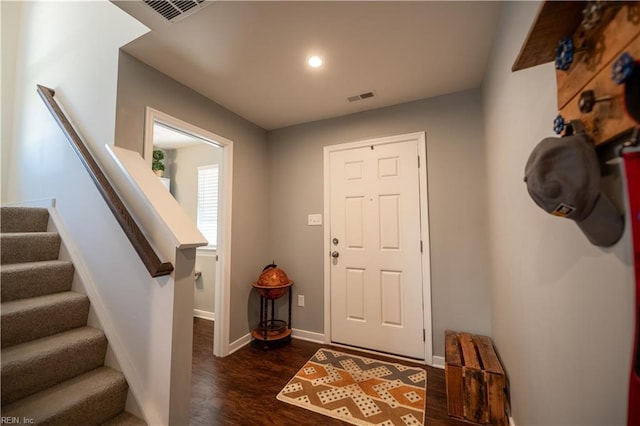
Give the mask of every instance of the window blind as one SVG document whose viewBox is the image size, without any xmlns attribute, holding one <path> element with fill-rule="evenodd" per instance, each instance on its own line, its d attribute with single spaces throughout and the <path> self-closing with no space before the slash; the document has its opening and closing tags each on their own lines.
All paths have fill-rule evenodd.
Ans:
<svg viewBox="0 0 640 426">
<path fill-rule="evenodd" d="M 218 196 L 218 164 L 204 166 L 198 167 L 197 222 L 197 227 L 207 240 L 210 247 L 216 247 L 217 241 Z"/>
</svg>

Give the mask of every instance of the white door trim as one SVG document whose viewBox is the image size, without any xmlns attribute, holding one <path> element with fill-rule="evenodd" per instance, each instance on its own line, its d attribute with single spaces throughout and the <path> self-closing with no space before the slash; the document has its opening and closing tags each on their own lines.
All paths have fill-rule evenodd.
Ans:
<svg viewBox="0 0 640 426">
<path fill-rule="evenodd" d="M 215 314 L 213 352 L 215 356 L 224 357 L 230 353 L 229 334 L 230 312 L 230 281 L 231 259 L 231 239 L 233 155 L 233 141 L 147 106 L 145 115 L 144 158 L 150 165 L 152 160 L 153 142 L 153 123 L 158 122 L 200 137 L 223 148 L 223 172 L 220 196 L 222 208 L 219 212 L 218 242 L 217 251 L 219 259 L 216 269 L 215 302 Z"/>
<path fill-rule="evenodd" d="M 330 156 L 331 152 L 411 140 L 417 141 L 420 166 L 418 170 L 419 176 L 420 199 L 421 239 L 423 243 L 422 262 L 423 308 L 423 322 L 427 335 L 425 342 L 425 364 L 431 365 L 433 361 L 433 331 L 432 326 L 430 256 L 427 175 L 426 138 L 425 131 L 407 134 L 366 140 L 329 146 L 325 146 L 323 151 L 324 195 L 324 216 L 325 220 L 324 233 L 324 338 L 326 344 L 330 344 L 332 339 L 331 326 L 331 268 L 331 246 L 330 178 Z"/>
</svg>

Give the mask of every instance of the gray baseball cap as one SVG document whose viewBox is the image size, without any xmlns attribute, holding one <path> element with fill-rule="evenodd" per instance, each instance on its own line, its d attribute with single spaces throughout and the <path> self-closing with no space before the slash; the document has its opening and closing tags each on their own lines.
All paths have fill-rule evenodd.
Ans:
<svg viewBox="0 0 640 426">
<path fill-rule="evenodd" d="M 579 132 L 573 135 L 560 138 L 552 137 L 543 139 L 532 151 L 525 167 L 525 180 L 529 194 L 536 204 L 550 214 L 574 220 L 592 244 L 605 247 L 615 244 L 622 235 L 624 228 L 623 217 L 610 200 L 600 189 L 600 169 L 596 153 L 592 143 L 584 132 Z"/>
</svg>

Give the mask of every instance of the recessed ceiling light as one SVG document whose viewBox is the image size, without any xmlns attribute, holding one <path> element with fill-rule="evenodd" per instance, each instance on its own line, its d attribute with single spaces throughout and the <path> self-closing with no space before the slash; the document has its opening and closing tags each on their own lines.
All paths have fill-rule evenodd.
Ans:
<svg viewBox="0 0 640 426">
<path fill-rule="evenodd" d="M 308 65 L 314 68 L 318 68 L 323 65 L 323 59 L 316 55 L 313 56 L 309 57 L 307 61 Z"/>
</svg>

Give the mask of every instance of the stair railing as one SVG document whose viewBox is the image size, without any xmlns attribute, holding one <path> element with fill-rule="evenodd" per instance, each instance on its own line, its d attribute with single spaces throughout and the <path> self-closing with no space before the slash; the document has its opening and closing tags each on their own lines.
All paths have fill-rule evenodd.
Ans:
<svg viewBox="0 0 640 426">
<path fill-rule="evenodd" d="M 161 261 L 120 198 L 96 162 L 94 158 L 60 107 L 54 99 L 54 90 L 37 84 L 38 93 L 57 122 L 94 182 L 99 191 L 152 277 L 168 275 L 174 269 L 171 263 Z"/>
</svg>

